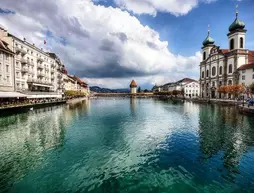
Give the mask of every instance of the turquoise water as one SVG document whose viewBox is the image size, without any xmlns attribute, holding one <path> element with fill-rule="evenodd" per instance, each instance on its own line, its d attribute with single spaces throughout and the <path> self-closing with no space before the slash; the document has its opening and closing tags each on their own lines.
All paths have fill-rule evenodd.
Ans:
<svg viewBox="0 0 254 193">
<path fill-rule="evenodd" d="M 168 102 L 149 99 L 97 99 L 73 105 L 66 105 L 41 109 L 27 113 L 4 117 L 0 117 L 0 192 L 42 193 L 77 192 L 104 192 L 108 193 L 119 192 L 223 192 L 254 192 L 254 117 L 239 115 L 234 107 L 227 107 L 195 104 L 188 102 Z"/>
</svg>

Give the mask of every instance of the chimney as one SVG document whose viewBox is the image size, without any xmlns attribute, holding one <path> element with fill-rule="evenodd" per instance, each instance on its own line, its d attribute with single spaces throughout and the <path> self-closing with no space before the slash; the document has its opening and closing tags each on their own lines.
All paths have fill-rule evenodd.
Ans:
<svg viewBox="0 0 254 193">
<path fill-rule="evenodd" d="M 23 38 L 24 42 L 26 41 L 26 38 Z"/>
</svg>

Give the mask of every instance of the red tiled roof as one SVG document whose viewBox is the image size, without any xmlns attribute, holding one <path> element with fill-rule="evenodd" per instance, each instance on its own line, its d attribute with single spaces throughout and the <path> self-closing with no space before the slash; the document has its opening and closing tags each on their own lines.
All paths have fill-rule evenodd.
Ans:
<svg viewBox="0 0 254 193">
<path fill-rule="evenodd" d="M 248 63 L 254 63 L 254 51 L 249 51 L 248 58 Z"/>
<path fill-rule="evenodd" d="M 221 49 L 221 51 L 224 55 L 225 54 L 230 51 L 227 49 Z"/>
<path fill-rule="evenodd" d="M 254 68 L 254 61 L 253 63 L 245 64 L 239 67 L 238 70 L 242 70 Z"/>
<path fill-rule="evenodd" d="M 76 79 L 76 80 L 79 84 L 83 86 L 88 86 L 86 85 L 88 84 L 83 81 L 78 77 L 75 76 L 72 78 Z"/>
</svg>

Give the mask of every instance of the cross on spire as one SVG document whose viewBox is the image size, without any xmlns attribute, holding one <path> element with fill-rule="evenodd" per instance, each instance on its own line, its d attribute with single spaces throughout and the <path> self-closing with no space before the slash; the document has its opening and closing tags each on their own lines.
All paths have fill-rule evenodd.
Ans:
<svg viewBox="0 0 254 193">
<path fill-rule="evenodd" d="M 238 5 L 236 5 L 236 19 L 238 16 Z"/>
<path fill-rule="evenodd" d="M 208 24 L 208 37 L 210 34 L 210 24 Z"/>
</svg>

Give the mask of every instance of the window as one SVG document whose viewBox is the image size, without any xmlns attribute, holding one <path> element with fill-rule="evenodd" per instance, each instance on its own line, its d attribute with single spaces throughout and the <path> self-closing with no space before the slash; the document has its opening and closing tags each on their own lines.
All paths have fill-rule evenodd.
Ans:
<svg viewBox="0 0 254 193">
<path fill-rule="evenodd" d="M 254 73 L 252 78 L 254 79 Z"/>
<path fill-rule="evenodd" d="M 208 85 L 210 84 L 206 83 L 206 87 L 210 86 Z"/>
<path fill-rule="evenodd" d="M 233 50 L 234 48 L 234 39 L 231 39 L 230 42 L 230 50 Z"/>
<path fill-rule="evenodd" d="M 212 84 L 213 88 L 215 86 L 215 82 L 213 80 Z"/>
<path fill-rule="evenodd" d="M 216 72 L 216 68 L 214 67 L 212 67 L 212 76 L 215 76 Z"/>
<path fill-rule="evenodd" d="M 203 55 L 203 60 L 206 60 L 206 52 L 204 52 Z"/>
<path fill-rule="evenodd" d="M 0 82 L 2 79 L 2 75 L 0 73 Z"/>
<path fill-rule="evenodd" d="M 6 70 L 7 74 L 9 71 L 9 67 L 10 66 L 6 65 Z"/>
<path fill-rule="evenodd" d="M 242 78 L 242 80 L 245 80 L 245 75 L 243 75 Z"/>
<path fill-rule="evenodd" d="M 245 86 L 245 83 L 242 83 L 243 86 Z"/>
<path fill-rule="evenodd" d="M 247 70 L 242 70 L 243 75 L 246 71 Z"/>
<path fill-rule="evenodd" d="M 10 80 L 9 76 L 6 76 L 7 80 L 8 83 Z"/>
<path fill-rule="evenodd" d="M 240 41 L 240 48 L 243 48 L 243 38 L 241 36 Z"/>
<path fill-rule="evenodd" d="M 219 71 L 220 75 L 222 75 L 222 66 L 220 66 Z"/>
<path fill-rule="evenodd" d="M 229 80 L 228 83 L 228 85 L 232 85 L 232 80 Z"/>
<path fill-rule="evenodd" d="M 232 73 L 232 64 L 230 64 L 229 67 L 229 73 Z"/>
<path fill-rule="evenodd" d="M 209 74 L 209 70 L 207 70 L 206 75 L 208 78 Z"/>
<path fill-rule="evenodd" d="M 223 85 L 222 84 L 222 81 L 219 81 L 219 86 Z"/>
</svg>

